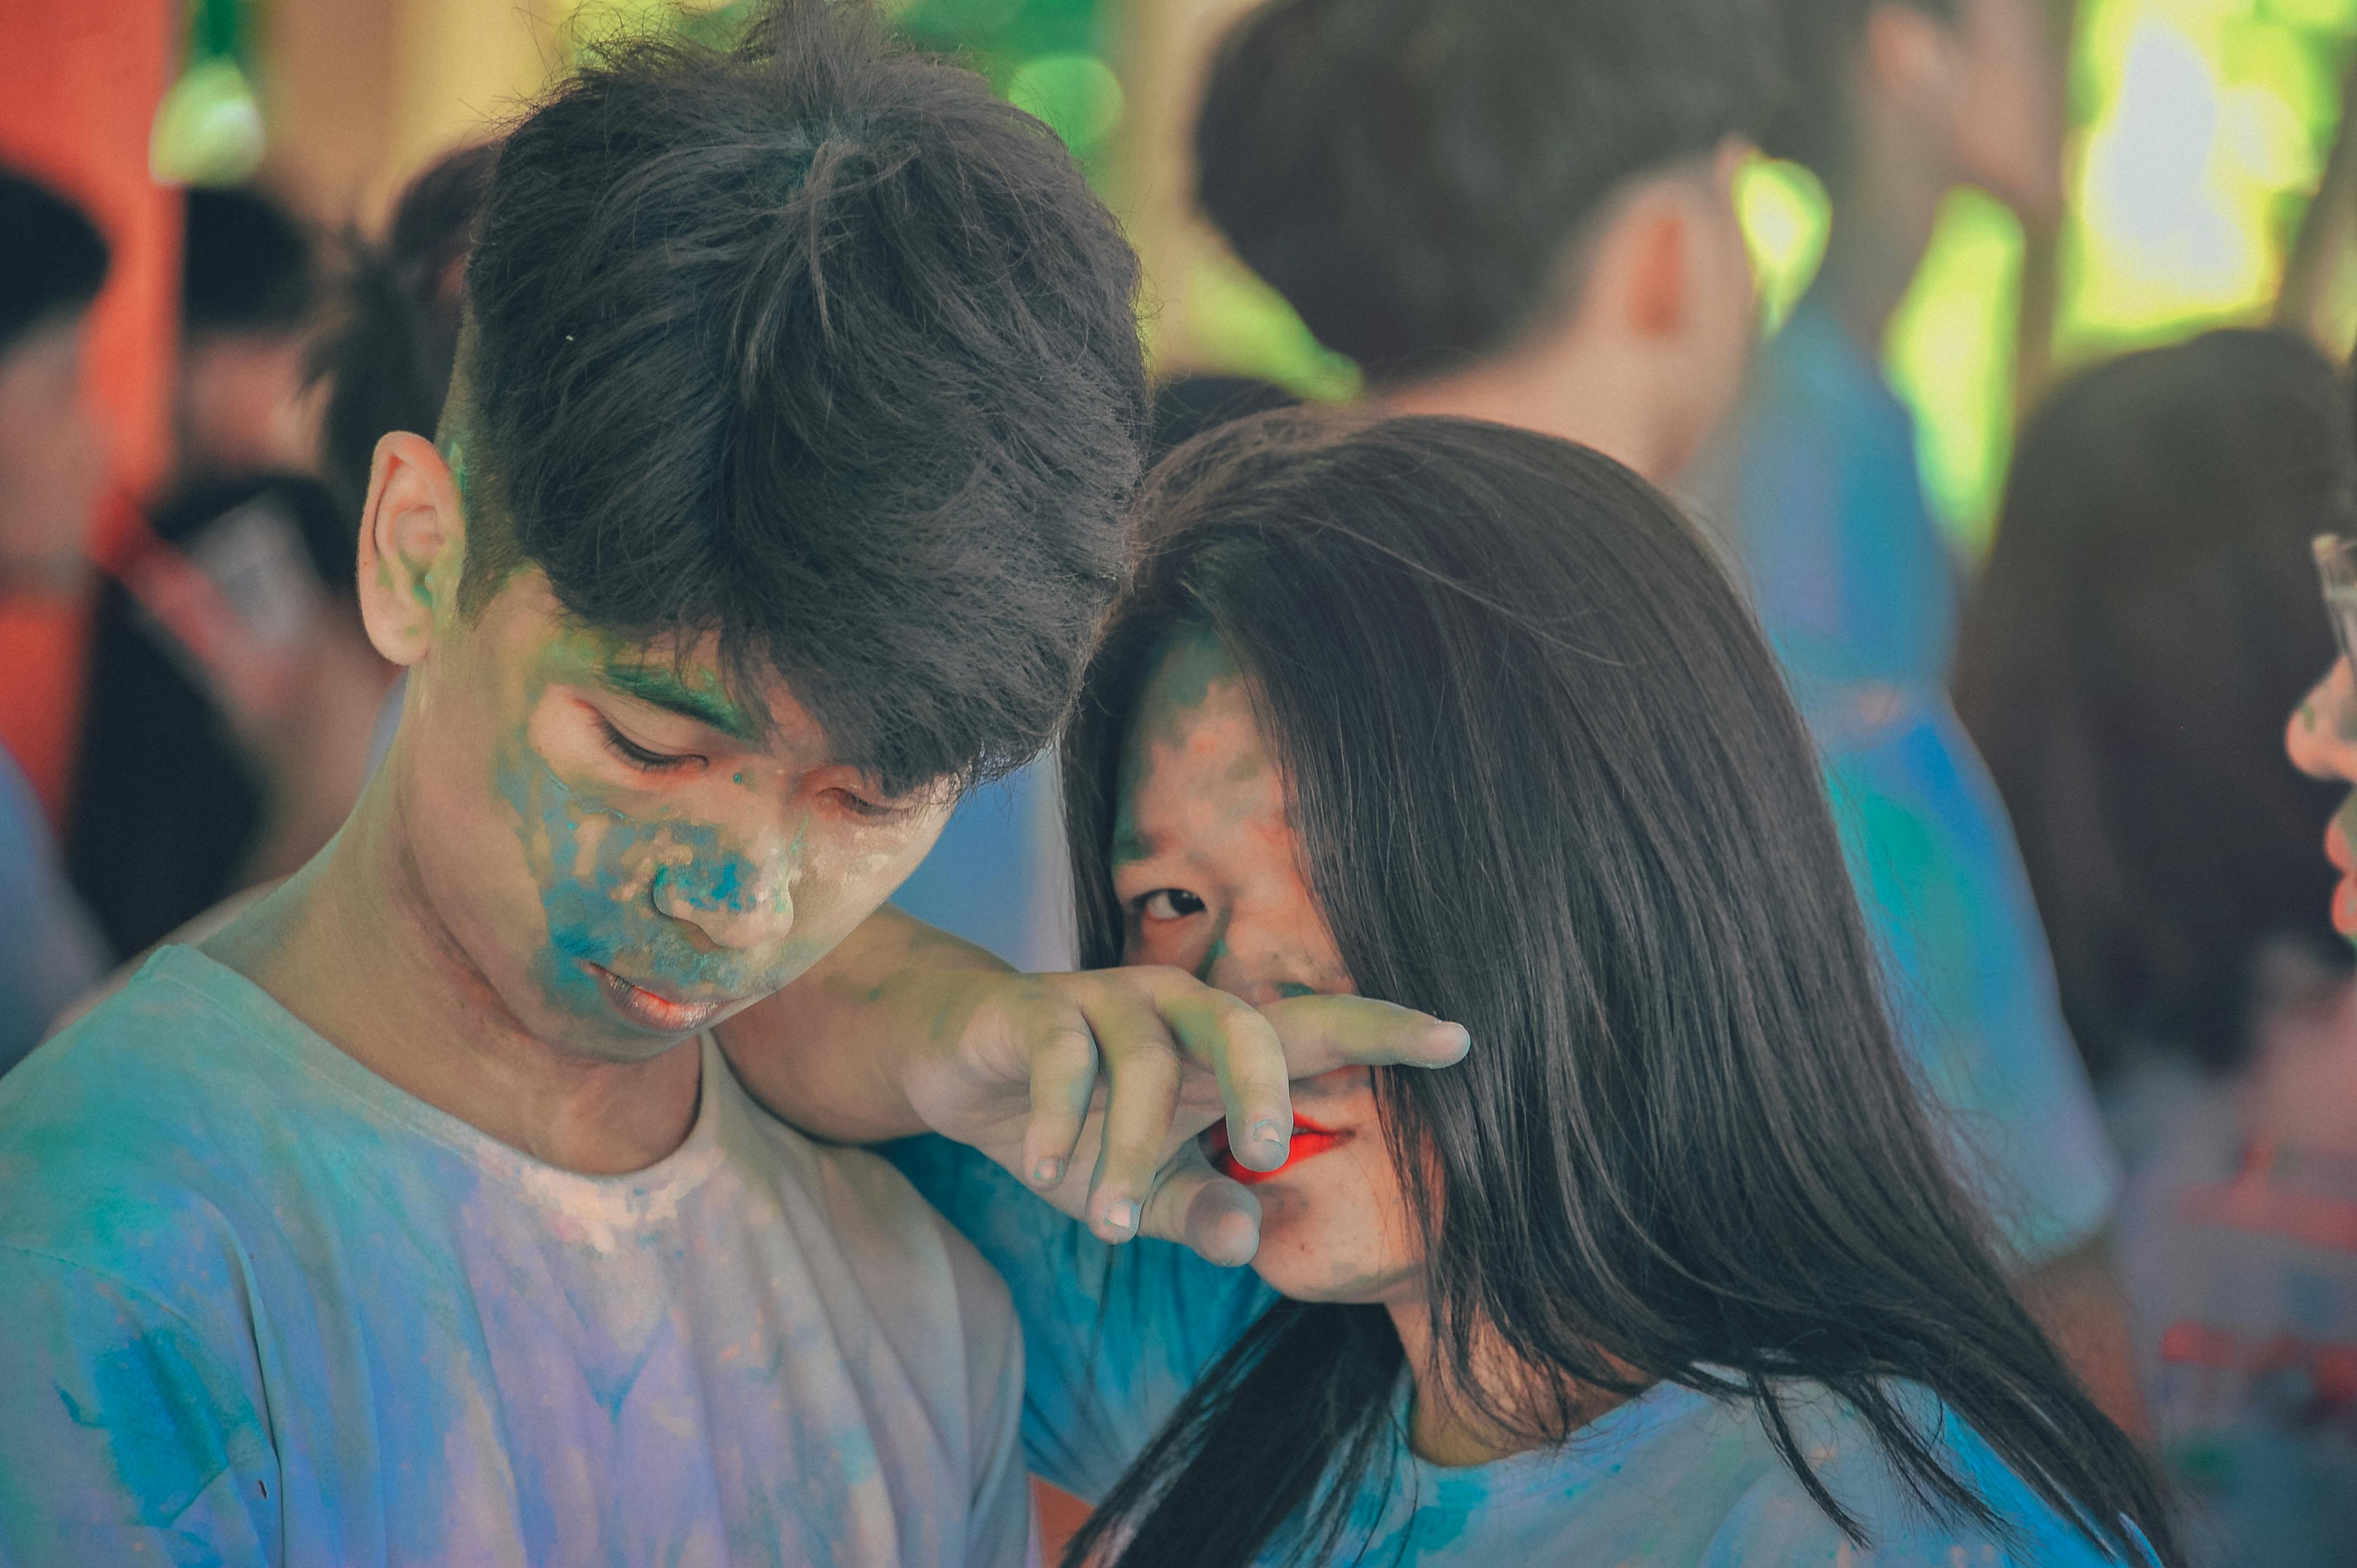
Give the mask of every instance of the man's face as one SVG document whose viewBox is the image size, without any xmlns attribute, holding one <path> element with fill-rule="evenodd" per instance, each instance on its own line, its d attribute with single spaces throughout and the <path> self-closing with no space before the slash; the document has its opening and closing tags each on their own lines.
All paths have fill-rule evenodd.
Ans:
<svg viewBox="0 0 2357 1568">
<path fill-rule="evenodd" d="M 709 639 L 684 649 L 616 642 L 565 618 L 542 574 L 519 572 L 474 619 L 444 611 L 430 652 L 414 667 L 397 745 L 390 763 L 407 886 L 462 974 L 534 1036 L 565 1050 L 611 1062 L 649 1058 L 787 983 L 829 950 L 884 900 L 931 847 L 952 807 L 948 789 L 888 800 L 860 770 L 834 760 L 825 736 L 780 682 L 768 690 L 765 725 L 723 689 Z"/>
<path fill-rule="evenodd" d="M 0 361 L 0 589 L 66 591 L 79 587 L 85 571 L 85 542 L 106 475 L 106 454 L 101 429 L 84 397 L 82 382 L 83 317 L 72 317 L 36 328 L 17 340 Z"/>
<path fill-rule="evenodd" d="M 2357 686 L 2349 660 L 2343 658 L 2294 714 L 2287 727 L 2287 745 L 2292 762 L 2312 777 L 2357 785 Z M 2352 795 L 2327 829 L 2325 853 L 2342 874 L 2332 905 L 2333 924 L 2342 934 L 2357 940 L 2357 795 Z"/>
</svg>

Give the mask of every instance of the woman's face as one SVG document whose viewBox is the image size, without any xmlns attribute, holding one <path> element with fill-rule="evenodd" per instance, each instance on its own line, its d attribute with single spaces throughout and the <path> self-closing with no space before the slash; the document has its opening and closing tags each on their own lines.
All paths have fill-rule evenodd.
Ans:
<svg viewBox="0 0 2357 1568">
<path fill-rule="evenodd" d="M 1300 844 L 1286 817 L 1283 781 L 1264 743 L 1242 672 L 1209 629 L 1181 629 L 1160 650 L 1131 722 L 1119 775 L 1119 806 L 1110 854 L 1114 885 L 1125 920 L 1125 963 L 1176 966 L 1255 1005 L 1313 993 L 1351 993 L 1354 988 L 1305 880 Z M 1214 1159 L 1227 1174 L 1253 1184 L 1265 1210 L 1255 1269 L 1281 1294 L 1305 1301 L 1394 1304 L 1421 1297 L 1420 1251 L 1379 1119 L 1369 1070 L 1351 1068 L 1295 1086 L 1292 1158 L 1275 1173 L 1252 1173 L 1228 1160 L 1220 1127 L 1205 1134 Z"/>
<path fill-rule="evenodd" d="M 2353 678 L 2350 661 L 2343 658 L 2292 716 L 2287 731 L 2287 749 L 2294 763 L 2310 776 L 2357 785 L 2357 678 Z M 2328 828 L 2324 845 L 2327 854 L 2342 874 L 2332 905 L 2332 920 L 2341 933 L 2357 940 L 2357 795 L 2352 795 Z"/>
</svg>

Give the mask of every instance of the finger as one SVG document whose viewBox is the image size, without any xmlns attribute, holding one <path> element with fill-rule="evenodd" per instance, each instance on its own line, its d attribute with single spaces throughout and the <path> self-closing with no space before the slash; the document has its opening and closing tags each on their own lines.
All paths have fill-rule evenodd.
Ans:
<svg viewBox="0 0 2357 1568">
<path fill-rule="evenodd" d="M 1254 1170 L 1275 1170 L 1286 1162 L 1293 1125 L 1286 1052 L 1275 1027 L 1257 1011 L 1238 998 L 1189 980 L 1185 988 L 1173 988 L 1160 998 L 1162 1015 L 1185 1057 L 1211 1066 L 1221 1090 L 1230 1149 L 1239 1162 Z"/>
<path fill-rule="evenodd" d="M 1087 1221 L 1101 1240 L 1118 1243 L 1137 1235 L 1143 1206 L 1170 1150 L 1180 1079 L 1178 1049 L 1158 1014 L 1144 998 L 1125 989 L 1102 993 L 1087 1006 L 1087 1017 L 1109 1090 L 1102 1114 L 1103 1137 Z"/>
<path fill-rule="evenodd" d="M 1206 1161 L 1199 1145 L 1191 1142 L 1171 1160 L 1145 1208 L 1140 1233 L 1185 1244 L 1209 1262 L 1224 1267 L 1238 1267 L 1249 1262 L 1257 1251 L 1261 1211 L 1257 1198 L 1243 1186 L 1218 1174 Z"/>
<path fill-rule="evenodd" d="M 1282 1040 L 1289 1077 L 1297 1080 L 1344 1067 L 1405 1066 L 1442 1069 L 1462 1060 L 1470 1047 L 1469 1034 L 1463 1027 L 1396 1004 L 1358 996 L 1323 994 L 1275 1002 L 1260 1009 Z"/>
<path fill-rule="evenodd" d="M 1023 1139 L 1023 1176 L 1035 1188 L 1052 1188 L 1063 1179 L 1080 1139 L 1098 1077 L 1099 1059 L 1096 1045 L 1083 1015 L 1071 1008 L 1064 1021 L 1049 1026 L 1046 1039 L 1032 1051 L 1029 1088 L 1030 1111 Z"/>
</svg>

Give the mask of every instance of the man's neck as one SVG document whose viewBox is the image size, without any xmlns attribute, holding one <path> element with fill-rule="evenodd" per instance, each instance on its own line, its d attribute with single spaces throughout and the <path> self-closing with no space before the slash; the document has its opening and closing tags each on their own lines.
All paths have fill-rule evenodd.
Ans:
<svg viewBox="0 0 2357 1568">
<path fill-rule="evenodd" d="M 1564 353 L 1534 353 L 1486 362 L 1463 370 L 1383 390 L 1377 396 L 1389 409 L 1401 413 L 1448 415 L 1508 424 L 1589 446 L 1657 483 L 1665 482 L 1683 456 L 1680 439 L 1666 425 L 1631 374 Z"/>
<path fill-rule="evenodd" d="M 434 908 L 415 873 L 389 769 L 381 768 L 351 816 L 326 851 L 203 946 L 209 955 L 249 978 L 316 1032 L 390 1083 L 512 1147 L 560 1168 L 593 1175 L 621 1174 L 647 1167 L 680 1146 L 694 1123 L 700 1083 L 700 1047 L 693 1039 L 644 1061 L 614 1064 L 570 1052 L 525 1030 L 468 959 Z"/>
</svg>

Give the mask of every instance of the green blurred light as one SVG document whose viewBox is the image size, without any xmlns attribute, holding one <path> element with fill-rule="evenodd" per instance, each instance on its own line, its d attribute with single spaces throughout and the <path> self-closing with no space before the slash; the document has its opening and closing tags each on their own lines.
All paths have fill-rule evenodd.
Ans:
<svg viewBox="0 0 2357 1568">
<path fill-rule="evenodd" d="M 1043 55 L 1027 61 L 1015 71 L 1006 87 L 1009 102 L 1049 124 L 1076 153 L 1087 152 L 1117 127 L 1125 108 L 1122 87 L 1109 65 L 1091 53 L 1070 51 Z"/>
<path fill-rule="evenodd" d="M 2357 29 L 2357 0 L 2265 0 L 2260 8 L 2271 20 L 2316 31 L 2346 33 Z"/>
<path fill-rule="evenodd" d="M 150 169 L 156 181 L 172 184 L 228 185 L 242 180 L 259 166 L 265 149 L 264 127 L 259 106 L 246 80 L 232 59 L 222 57 L 198 60 L 168 90 L 160 103 L 151 130 Z"/>
<path fill-rule="evenodd" d="M 2011 442 L 2014 380 L 2024 242 L 2020 225 L 2005 207 L 1978 191 L 1959 188 L 1943 202 L 1932 247 L 1890 326 L 1885 344 L 1885 371 L 1917 416 L 1919 462 L 1932 514 L 1968 556 L 1985 549 L 1996 508 Z"/>
<path fill-rule="evenodd" d="M 1197 253 L 1189 276 L 1190 349 L 1194 360 L 1227 372 L 1268 380 L 1306 401 L 1345 402 L 1359 395 L 1361 375 L 1354 362 L 1320 346 L 1283 295 L 1223 251 Z"/>
<path fill-rule="evenodd" d="M 1764 332 L 1770 334 L 1780 328 L 1813 280 L 1823 257 L 1829 227 L 1829 201 L 1820 179 L 1804 166 L 1786 161 L 1757 157 L 1747 159 L 1736 176 L 1735 199 L 1752 267 Z"/>
</svg>

